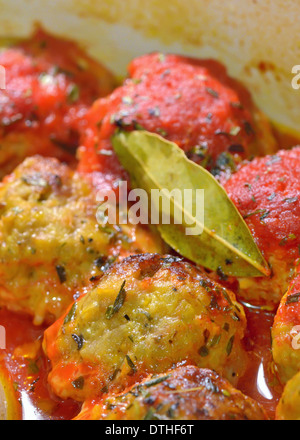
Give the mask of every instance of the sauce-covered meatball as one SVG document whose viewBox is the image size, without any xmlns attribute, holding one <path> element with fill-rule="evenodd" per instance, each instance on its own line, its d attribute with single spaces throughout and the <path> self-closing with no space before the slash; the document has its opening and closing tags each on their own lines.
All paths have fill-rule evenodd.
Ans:
<svg viewBox="0 0 300 440">
<path fill-rule="evenodd" d="M 91 59 L 74 43 L 53 37 L 39 29 L 31 39 L 0 50 L 0 64 L 5 68 L 6 80 L 6 89 L 0 91 L 0 178 L 11 172 L 25 157 L 37 154 L 57 157 L 61 159 L 71 160 L 71 156 L 78 146 L 80 134 L 85 124 L 84 118 L 89 108 L 96 99 L 105 96 L 113 90 L 114 80 L 112 74 L 99 64 Z"/>
<path fill-rule="evenodd" d="M 291 283 L 288 291 L 282 300 L 276 315 L 273 330 L 273 356 L 278 368 L 281 380 L 285 383 L 300 371 L 300 286 L 300 267 L 298 264 L 295 276 Z"/>
<path fill-rule="evenodd" d="M 300 180 L 299 176 L 300 164 L 300 147 L 288 151 L 281 151 L 275 156 L 257 159 L 241 168 L 225 185 L 225 189 L 245 219 L 252 233 L 257 244 L 270 266 L 272 273 L 269 278 L 247 279 L 240 279 L 240 295 L 248 301 L 277 307 L 283 295 L 287 292 L 289 284 L 294 273 L 296 259 L 299 258 L 300 234 Z"/>
<path fill-rule="evenodd" d="M 104 226 L 97 223 L 97 204 L 95 193 L 84 179 L 65 165 L 61 164 L 55 159 L 34 157 L 28 159 L 0 184 L 0 305 L 7 307 L 11 310 L 31 314 L 36 324 L 57 319 L 73 301 L 73 297 L 85 286 L 90 285 L 94 278 L 98 279 L 103 273 L 116 259 L 138 252 L 156 251 L 161 252 L 161 242 L 146 229 L 139 227 Z"/>
<path fill-rule="evenodd" d="M 290 380 L 287 384 L 285 388 L 282 396 L 276 411 L 276 419 L 283 421 L 296 421 L 300 420 L 300 372 Z"/>
<path fill-rule="evenodd" d="M 161 374 L 180 362 L 187 361 L 200 367 L 213 369 L 234 383 L 244 369 L 245 354 L 242 345 L 246 324 L 246 320 L 243 308 L 236 302 L 234 294 L 210 280 L 196 268 L 173 257 L 146 254 L 128 258 L 117 264 L 104 275 L 99 284 L 84 297 L 76 301 L 68 313 L 45 332 L 44 349 L 52 364 L 52 370 L 48 379 L 54 393 L 63 398 L 71 397 L 84 402 L 87 398 L 109 391 L 120 392 L 138 382 L 152 373 Z"/>
<path fill-rule="evenodd" d="M 110 172 L 112 179 L 122 174 L 118 160 L 112 152 L 111 137 L 117 129 L 133 130 L 142 129 L 159 134 L 180 146 L 190 158 L 216 174 L 225 171 L 232 171 L 242 160 L 254 155 L 273 153 L 276 144 L 269 123 L 252 102 L 250 95 L 240 84 L 228 77 L 226 70 L 223 66 L 213 60 L 197 60 L 175 55 L 161 55 L 156 53 L 135 59 L 129 66 L 130 78 L 107 98 L 97 101 L 88 115 L 89 124 L 82 142 L 80 168 L 83 172 Z"/>
<path fill-rule="evenodd" d="M 260 405 L 237 390 L 228 382 L 212 371 L 202 369 L 192 366 L 185 366 L 161 375 L 150 376 L 140 384 L 133 387 L 125 393 L 115 396 L 104 396 L 100 399 L 92 400 L 85 403 L 81 413 L 75 420 L 268 420 L 265 412 Z"/>
</svg>

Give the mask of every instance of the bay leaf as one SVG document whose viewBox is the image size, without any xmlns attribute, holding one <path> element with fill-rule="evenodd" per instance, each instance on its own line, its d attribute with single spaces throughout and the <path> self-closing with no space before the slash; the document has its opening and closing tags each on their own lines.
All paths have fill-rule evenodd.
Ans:
<svg viewBox="0 0 300 440">
<path fill-rule="evenodd" d="M 133 187 L 145 190 L 151 196 L 151 190 L 160 190 L 164 197 L 169 200 L 174 212 L 180 209 L 184 211 L 182 224 L 158 224 L 158 229 L 165 242 L 184 257 L 206 268 L 228 275 L 239 277 L 255 277 L 268 276 L 270 272 L 268 266 L 256 244 L 247 225 L 221 185 L 217 181 L 208 171 L 188 159 L 182 150 L 174 143 L 167 141 L 158 135 L 142 131 L 120 132 L 113 137 L 113 146 L 124 168 L 128 171 Z M 204 190 L 204 224 L 200 222 L 199 218 L 195 216 L 197 199 L 195 191 L 200 189 Z M 183 219 L 192 220 L 203 232 L 197 235 L 187 235 L 186 231 L 192 222 Z M 194 196 L 187 213 L 185 207 L 185 190 L 192 190 Z M 175 198 L 169 196 L 170 192 L 175 189 L 180 190 L 183 202 L 180 207 Z M 162 210 L 162 202 L 155 209 Z"/>
</svg>

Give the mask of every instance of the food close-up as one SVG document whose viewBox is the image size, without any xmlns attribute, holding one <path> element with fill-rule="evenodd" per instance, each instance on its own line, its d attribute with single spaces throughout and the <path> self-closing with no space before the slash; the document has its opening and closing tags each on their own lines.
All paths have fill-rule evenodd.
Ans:
<svg viewBox="0 0 300 440">
<path fill-rule="evenodd" d="M 181 421 L 300 420 L 300 131 L 299 122 L 300 70 L 300 48 L 285 37 L 287 32 L 297 37 L 296 17 L 300 10 L 298 1 L 238 0 L 145 1 L 137 2 L 72 0 L 67 2 L 0 0 L 0 420 L 111 421 L 177 422 Z"/>
</svg>

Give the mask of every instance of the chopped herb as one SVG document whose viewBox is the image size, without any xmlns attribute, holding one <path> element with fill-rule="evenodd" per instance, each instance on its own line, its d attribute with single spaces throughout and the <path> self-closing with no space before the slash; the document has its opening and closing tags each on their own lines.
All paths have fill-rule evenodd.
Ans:
<svg viewBox="0 0 300 440">
<path fill-rule="evenodd" d="M 126 292 L 125 290 L 126 280 L 125 280 L 122 285 L 120 289 L 119 293 L 114 304 L 114 305 L 108 307 L 107 311 L 106 312 L 106 317 L 108 320 L 112 319 L 112 318 L 115 314 L 119 312 L 119 311 L 122 307 L 123 306 L 126 299 Z"/>
<path fill-rule="evenodd" d="M 210 95 L 217 99 L 218 99 L 220 95 L 219 94 L 219 93 L 211 88 L 207 87 L 206 90 Z"/>
<path fill-rule="evenodd" d="M 78 86 L 74 84 L 69 87 L 68 94 L 67 98 L 69 103 L 72 104 L 78 101 L 80 96 L 80 90 Z"/>
<path fill-rule="evenodd" d="M 153 109 L 149 109 L 148 112 L 150 116 L 159 117 L 161 114 L 159 107 L 158 106 Z"/>
<path fill-rule="evenodd" d="M 277 195 L 278 194 L 274 193 L 272 195 L 268 197 L 268 200 L 271 201 L 275 199 Z"/>
<path fill-rule="evenodd" d="M 211 392 L 215 394 L 218 394 L 220 390 L 219 389 L 212 381 L 210 378 L 206 378 L 204 382 L 204 385 L 207 391 Z"/>
<path fill-rule="evenodd" d="M 155 410 L 152 408 L 151 407 L 144 418 L 145 421 L 156 420 L 158 420 L 158 418 L 155 414 Z"/>
<path fill-rule="evenodd" d="M 226 322 L 223 328 L 224 331 L 229 332 L 230 328 L 230 325 L 227 323 Z"/>
<path fill-rule="evenodd" d="M 218 345 L 221 339 L 221 335 L 215 335 L 212 340 L 211 345 L 210 343 L 211 348 L 212 348 Z"/>
<path fill-rule="evenodd" d="M 285 246 L 288 242 L 296 239 L 297 238 L 295 234 L 290 234 L 289 236 L 282 239 L 279 244 L 281 246 Z"/>
<path fill-rule="evenodd" d="M 244 124 L 245 130 L 248 136 L 249 134 L 249 136 L 255 134 L 255 132 L 251 124 L 247 121 L 245 121 Z"/>
<path fill-rule="evenodd" d="M 136 121 L 133 121 L 133 124 L 134 130 L 141 131 L 145 131 L 145 129 L 141 124 Z"/>
<path fill-rule="evenodd" d="M 30 360 L 28 365 L 28 369 L 30 373 L 35 375 L 39 373 L 39 367 L 35 361 L 31 360 Z"/>
<path fill-rule="evenodd" d="M 166 137 L 168 136 L 168 132 L 165 130 L 161 128 L 157 129 L 158 135 L 159 133 L 162 137 Z"/>
<path fill-rule="evenodd" d="M 200 356 L 204 358 L 205 357 L 209 356 L 209 349 L 205 346 L 203 346 L 203 348 L 202 346 L 198 352 Z"/>
<path fill-rule="evenodd" d="M 175 263 L 179 263 L 183 261 L 183 258 L 178 257 L 174 257 L 170 256 L 171 257 L 161 258 L 160 261 L 162 261 L 164 265 L 174 264 Z"/>
<path fill-rule="evenodd" d="M 224 288 L 223 293 L 223 295 L 227 302 L 232 306 L 233 304 L 231 299 L 226 290 Z"/>
<path fill-rule="evenodd" d="M 134 374 L 135 372 L 136 374 L 137 370 L 133 362 L 129 356 L 127 354 L 126 356 L 126 360 L 128 365 L 131 369 Z"/>
<path fill-rule="evenodd" d="M 300 296 L 300 292 L 292 295 L 291 295 L 287 298 L 286 305 L 294 304 L 299 302 Z"/>
<path fill-rule="evenodd" d="M 239 322 L 240 321 L 240 317 L 238 316 L 236 312 L 232 315 L 232 319 L 237 322 Z"/>
<path fill-rule="evenodd" d="M 137 85 L 141 83 L 142 81 L 142 80 L 138 78 L 134 78 L 131 80 L 133 84 Z"/>
<path fill-rule="evenodd" d="M 84 387 L 85 382 L 84 377 L 80 376 L 82 377 L 80 377 L 74 381 L 73 380 L 72 384 L 75 389 L 82 390 Z"/>
<path fill-rule="evenodd" d="M 56 268 L 57 273 L 61 284 L 63 284 L 67 281 L 67 277 L 65 268 L 63 266 L 59 265 L 57 265 Z"/>
<path fill-rule="evenodd" d="M 144 385 L 147 389 L 148 388 L 155 386 L 164 382 L 168 380 L 171 376 L 172 375 L 168 375 L 166 376 L 160 377 L 156 379 L 150 380 L 150 381 L 145 383 Z"/>
<path fill-rule="evenodd" d="M 232 336 L 229 341 L 226 349 L 227 354 L 229 357 L 232 352 L 234 342 L 235 338 L 235 336 Z"/>
<path fill-rule="evenodd" d="M 76 312 L 77 307 L 77 303 L 75 302 L 72 307 L 70 311 L 67 315 L 64 321 L 64 325 L 68 324 L 69 323 L 74 319 Z"/>
<path fill-rule="evenodd" d="M 228 279 L 228 278 L 225 274 L 221 266 L 219 268 L 218 266 L 217 273 L 217 274 L 222 281 L 227 281 Z"/>
<path fill-rule="evenodd" d="M 271 213 L 266 210 L 267 209 L 259 209 L 244 216 L 244 219 L 246 219 L 259 214 L 262 214 L 263 216 L 268 212 L 268 215 Z"/>
<path fill-rule="evenodd" d="M 287 198 L 283 201 L 290 204 L 295 203 L 298 201 L 298 197 L 294 197 L 290 198 Z"/>
<path fill-rule="evenodd" d="M 261 222 L 262 221 L 267 218 L 270 214 L 270 211 L 266 211 L 260 218 Z"/>
<path fill-rule="evenodd" d="M 72 337 L 76 344 L 77 344 L 78 350 L 79 352 L 83 347 L 84 343 L 84 339 L 82 335 L 79 336 L 75 334 L 72 334 Z"/>
<path fill-rule="evenodd" d="M 272 164 L 277 163 L 281 161 L 282 160 L 280 156 L 274 155 L 276 156 L 273 156 L 269 162 L 267 162 L 268 167 L 270 165 L 274 165 Z"/>
<path fill-rule="evenodd" d="M 47 181 L 43 178 L 42 178 L 40 174 L 34 174 L 36 175 L 26 176 L 22 177 L 22 181 L 28 185 L 31 186 L 37 186 L 43 188 L 47 188 L 49 185 Z"/>
</svg>

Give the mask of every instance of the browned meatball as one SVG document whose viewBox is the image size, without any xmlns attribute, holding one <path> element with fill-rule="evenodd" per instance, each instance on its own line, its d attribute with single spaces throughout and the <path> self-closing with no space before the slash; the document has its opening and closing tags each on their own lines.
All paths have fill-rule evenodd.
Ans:
<svg viewBox="0 0 300 440">
<path fill-rule="evenodd" d="M 228 382 L 214 372 L 192 366 L 184 366 L 161 376 L 150 376 L 142 383 L 132 388 L 126 393 L 116 396 L 105 396 L 97 401 L 89 401 L 84 404 L 82 411 L 76 419 L 81 420 L 266 420 L 267 416 L 264 410 L 258 403 L 239 392 Z"/>
<path fill-rule="evenodd" d="M 54 392 L 62 398 L 70 397 L 83 401 L 106 390 L 121 392 L 127 387 L 139 382 L 150 374 L 163 373 L 179 363 L 185 361 L 203 368 L 209 368 L 223 375 L 231 381 L 235 381 L 243 371 L 245 357 L 242 345 L 246 323 L 244 310 L 236 301 L 234 294 L 209 279 L 193 266 L 173 257 L 148 254 L 127 258 L 107 272 L 96 287 L 74 304 L 69 313 L 58 321 L 45 333 L 44 348 L 52 364 L 52 370 L 49 376 L 49 382 Z"/>
<path fill-rule="evenodd" d="M 101 227 L 96 220 L 97 207 L 96 194 L 87 182 L 67 166 L 60 163 L 55 159 L 34 157 L 28 159 L 0 184 L 0 305 L 17 312 L 22 312 L 33 316 L 35 324 L 41 324 L 44 320 L 52 322 L 60 316 L 74 300 L 74 296 L 81 292 L 84 287 L 93 285 L 93 279 L 103 275 L 103 271 L 117 259 L 138 252 L 156 251 L 161 252 L 161 247 L 149 231 L 140 227 L 127 226 L 122 228 L 115 226 Z"/>
</svg>

